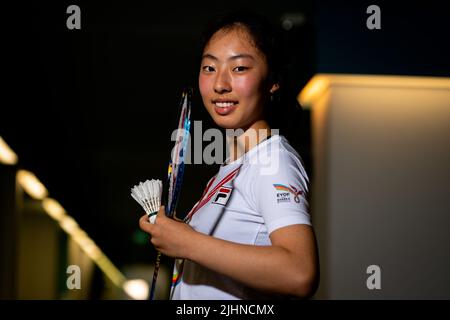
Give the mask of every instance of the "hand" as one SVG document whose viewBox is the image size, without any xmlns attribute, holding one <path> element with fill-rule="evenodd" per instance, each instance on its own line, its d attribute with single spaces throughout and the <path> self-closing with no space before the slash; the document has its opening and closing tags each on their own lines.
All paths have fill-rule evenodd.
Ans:
<svg viewBox="0 0 450 320">
<path fill-rule="evenodd" d="M 165 216 L 165 209 L 162 205 L 158 213 L 154 224 L 150 223 L 147 215 L 142 216 L 139 221 L 140 228 L 151 235 L 151 242 L 157 250 L 168 256 L 178 258 L 188 258 L 189 249 L 189 244 L 192 243 L 192 239 L 196 233 L 190 226 L 183 222 L 178 222 Z"/>
</svg>

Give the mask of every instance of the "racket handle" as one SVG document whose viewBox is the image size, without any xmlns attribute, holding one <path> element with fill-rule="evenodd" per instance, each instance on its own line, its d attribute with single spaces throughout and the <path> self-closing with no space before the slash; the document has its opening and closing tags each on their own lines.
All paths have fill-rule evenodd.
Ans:
<svg viewBox="0 0 450 320">
<path fill-rule="evenodd" d="M 159 251 L 158 250 L 157 254 L 153 276 L 149 299 L 152 300 L 154 300 L 154 296 L 155 292 L 157 279 L 160 265 L 161 257 L 161 252 Z"/>
</svg>

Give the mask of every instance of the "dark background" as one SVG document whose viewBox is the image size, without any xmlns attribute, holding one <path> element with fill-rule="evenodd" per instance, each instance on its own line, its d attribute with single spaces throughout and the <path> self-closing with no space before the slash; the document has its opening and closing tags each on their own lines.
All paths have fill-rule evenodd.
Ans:
<svg viewBox="0 0 450 320">
<path fill-rule="evenodd" d="M 393 74 L 437 76 L 450 76 L 447 15 L 444 2 L 430 1 L 418 3 L 385 1 L 351 1 L 344 4 L 333 1 L 291 1 L 279 0 L 270 2 L 250 1 L 223 2 L 205 1 L 162 2 L 98 1 L 23 2 L 2 9 L 7 27 L 1 50 L 5 53 L 3 72 L 3 89 L 0 118 L 0 134 L 19 156 L 19 166 L 34 172 L 49 190 L 50 196 L 58 200 L 117 266 L 140 262 L 153 262 L 149 247 L 138 231 L 138 219 L 144 212 L 130 196 L 130 188 L 142 180 L 154 178 L 164 179 L 172 145 L 170 135 L 176 124 L 181 89 L 186 85 L 194 86 L 193 120 L 202 120 L 204 129 L 213 126 L 200 101 L 197 86 L 199 36 L 206 23 L 217 13 L 246 6 L 266 15 L 279 28 L 287 14 L 302 17 L 292 29 L 284 31 L 292 57 L 290 77 L 298 92 L 315 73 Z M 188 165 L 178 211 L 185 212 L 197 201 L 207 180 L 215 173 L 216 166 Z M 310 174 L 312 164 L 309 136 L 309 112 L 305 109 L 298 121 L 302 147 L 300 151 Z M 75 3 L 81 7 L 81 30 L 67 30 L 66 25 L 66 7 Z M 366 25 L 366 7 L 375 3 L 381 7 L 381 30 L 367 30 Z"/>
</svg>

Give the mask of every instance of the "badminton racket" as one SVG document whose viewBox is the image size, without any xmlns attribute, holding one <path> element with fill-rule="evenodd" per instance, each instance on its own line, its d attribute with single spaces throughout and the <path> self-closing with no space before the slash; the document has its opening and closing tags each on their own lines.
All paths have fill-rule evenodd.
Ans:
<svg viewBox="0 0 450 320">
<path fill-rule="evenodd" d="M 192 88 L 188 88 L 183 91 L 180 106 L 180 115 L 175 140 L 175 144 L 171 154 L 168 169 L 167 183 L 168 187 L 164 190 L 168 190 L 165 211 L 167 217 L 173 218 L 180 194 L 183 179 L 185 164 L 185 159 L 190 133 L 190 124 Z M 161 259 L 161 253 L 159 250 L 157 254 L 150 293 L 149 300 L 154 300 L 156 285 Z"/>
</svg>

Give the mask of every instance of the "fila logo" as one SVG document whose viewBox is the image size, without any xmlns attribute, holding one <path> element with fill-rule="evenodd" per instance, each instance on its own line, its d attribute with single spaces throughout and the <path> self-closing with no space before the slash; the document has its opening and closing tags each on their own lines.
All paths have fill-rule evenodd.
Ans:
<svg viewBox="0 0 450 320">
<path fill-rule="evenodd" d="M 225 187 L 221 187 L 218 192 L 213 202 L 211 203 L 216 204 L 217 204 L 225 206 L 227 203 L 231 195 L 232 188 Z"/>
</svg>

